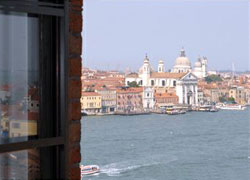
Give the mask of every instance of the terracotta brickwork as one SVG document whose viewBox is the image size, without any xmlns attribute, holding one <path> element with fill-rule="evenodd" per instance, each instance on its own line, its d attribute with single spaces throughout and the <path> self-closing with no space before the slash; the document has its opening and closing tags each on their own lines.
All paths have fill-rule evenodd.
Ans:
<svg viewBox="0 0 250 180">
<path fill-rule="evenodd" d="M 69 168 L 67 174 L 68 179 L 80 179 L 80 171 L 79 164 L 81 160 L 80 148 L 81 130 L 81 125 L 80 121 L 81 117 L 81 106 L 80 102 L 81 94 L 81 77 L 82 61 L 81 57 L 82 49 L 82 39 L 81 35 L 82 29 L 82 12 L 83 0 L 69 0 L 69 34 L 68 45 L 69 51 L 68 68 L 69 66 L 68 75 L 68 96 L 69 100 L 68 109 L 69 124 L 68 129 L 69 142 L 68 147 L 68 156 L 67 161 Z"/>
</svg>

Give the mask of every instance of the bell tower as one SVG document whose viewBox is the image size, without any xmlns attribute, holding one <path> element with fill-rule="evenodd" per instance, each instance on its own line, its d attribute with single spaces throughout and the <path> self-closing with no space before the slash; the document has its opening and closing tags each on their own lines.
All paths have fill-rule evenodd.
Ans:
<svg viewBox="0 0 250 180">
<path fill-rule="evenodd" d="M 143 74 L 150 74 L 150 67 L 149 60 L 147 54 L 146 55 L 144 59 L 143 70 Z"/>
<path fill-rule="evenodd" d="M 146 53 L 146 56 L 145 56 L 143 65 L 141 69 L 141 73 L 140 77 L 142 78 L 143 85 L 142 83 L 143 86 L 148 86 L 150 77 L 151 69 L 151 67 L 149 61 L 149 59 Z"/>
<path fill-rule="evenodd" d="M 164 64 L 163 60 L 159 60 L 158 67 L 158 72 L 160 73 L 165 72 Z"/>
</svg>

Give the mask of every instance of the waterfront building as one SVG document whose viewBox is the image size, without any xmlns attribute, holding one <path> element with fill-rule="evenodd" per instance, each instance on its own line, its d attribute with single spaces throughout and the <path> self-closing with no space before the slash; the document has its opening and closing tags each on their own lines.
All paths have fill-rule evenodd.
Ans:
<svg viewBox="0 0 250 180">
<path fill-rule="evenodd" d="M 187 69 L 184 71 L 176 71 L 177 67 L 181 69 L 181 66 L 176 66 L 174 72 L 164 72 L 164 66 L 163 61 L 160 61 L 158 67 L 158 72 L 153 71 L 153 69 L 150 64 L 149 61 L 148 57 L 146 56 L 144 60 L 144 62 L 138 73 L 132 73 L 126 76 L 125 81 L 128 87 L 129 83 L 134 81 L 141 86 L 145 87 L 160 88 L 158 87 L 167 88 L 174 88 L 177 96 L 179 97 L 179 104 L 197 105 L 198 101 L 197 102 L 198 96 L 197 89 L 197 82 L 198 78 L 189 71 Z M 177 59 L 177 63 L 181 61 Z M 185 67 L 183 66 L 184 70 L 186 66 Z M 185 55 L 184 53 L 183 56 Z"/>
<path fill-rule="evenodd" d="M 127 87 L 125 88 L 117 89 L 117 112 L 127 113 L 138 112 L 143 112 L 143 97 L 142 99 L 143 93 L 143 89 L 142 87 L 134 88 L 127 88 Z"/>
<path fill-rule="evenodd" d="M 157 108 L 164 107 L 172 105 L 177 105 L 178 103 L 178 96 L 174 93 L 155 93 L 154 98 L 155 96 L 155 107 Z"/>
<path fill-rule="evenodd" d="M 108 88 L 105 86 L 103 86 L 95 89 L 96 92 L 101 95 L 101 99 L 102 103 L 101 112 L 104 113 L 114 113 L 116 109 L 116 89 Z"/>
<path fill-rule="evenodd" d="M 101 107 L 102 103 L 101 96 L 99 93 L 93 92 L 82 92 L 81 103 L 81 109 L 88 114 L 93 114 L 101 112 Z"/>
<path fill-rule="evenodd" d="M 179 104 L 192 105 L 198 105 L 198 90 L 197 81 L 197 77 L 195 76 L 190 72 L 181 77 L 182 78 L 177 79 L 176 88 L 176 94 L 179 98 Z"/>
<path fill-rule="evenodd" d="M 200 89 L 198 89 L 198 105 L 203 105 L 204 103 L 204 94 L 202 90 Z"/>
<path fill-rule="evenodd" d="M 106 86 L 104 87 L 115 89 L 113 88 L 122 87 L 125 85 L 125 79 L 121 77 L 106 77 L 101 79 L 97 79 L 97 77 L 93 77 L 96 79 L 83 79 L 82 82 L 82 90 L 85 91 L 94 91 L 96 88 Z"/>
<path fill-rule="evenodd" d="M 154 107 L 154 89 L 151 87 L 144 87 L 143 90 L 143 108 L 149 110 L 149 109 L 153 109 Z"/>
<path fill-rule="evenodd" d="M 239 104 L 245 104 L 246 102 L 246 95 L 244 87 L 240 86 L 232 86 L 229 90 L 229 97 L 230 97 L 234 98 L 235 102 L 237 102 Z"/>
<path fill-rule="evenodd" d="M 228 99 L 229 95 L 229 88 L 227 86 L 223 86 L 219 88 L 219 94 L 220 98 Z"/>
<path fill-rule="evenodd" d="M 205 94 L 209 97 L 209 101 L 212 102 L 219 102 L 220 95 L 220 91 L 219 91 L 218 87 L 207 86 L 204 90 L 203 88 L 204 94 Z"/>
<path fill-rule="evenodd" d="M 211 104 L 212 103 L 211 96 L 212 95 L 204 93 L 203 96 L 204 104 Z"/>
<path fill-rule="evenodd" d="M 215 103 L 218 102 L 219 102 L 220 94 L 220 93 L 219 89 L 210 89 L 211 99 L 211 101 Z"/>
<path fill-rule="evenodd" d="M 245 89 L 245 93 L 246 103 L 249 104 L 250 104 L 250 89 Z"/>
</svg>

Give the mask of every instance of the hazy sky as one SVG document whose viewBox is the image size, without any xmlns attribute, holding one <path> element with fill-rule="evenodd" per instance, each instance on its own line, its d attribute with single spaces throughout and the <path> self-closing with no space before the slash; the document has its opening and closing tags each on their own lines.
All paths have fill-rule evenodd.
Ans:
<svg viewBox="0 0 250 180">
<path fill-rule="evenodd" d="M 108 70 L 113 69 L 120 70 L 124 70 L 128 67 L 132 70 L 137 70 L 142 64 L 146 52 L 149 56 L 150 62 L 156 70 L 159 59 L 164 59 L 166 70 L 172 68 L 182 46 L 186 49 L 186 54 L 193 65 L 198 56 L 207 56 L 210 70 L 220 70 L 231 69 L 233 61 L 235 65 L 235 69 L 240 71 L 249 70 L 249 58 L 250 40 L 249 36 L 250 24 L 249 2 L 244 0 L 226 1 L 199 1 L 195 0 L 191 1 L 169 0 L 85 0 L 84 2 L 83 63 L 85 67 Z"/>
</svg>

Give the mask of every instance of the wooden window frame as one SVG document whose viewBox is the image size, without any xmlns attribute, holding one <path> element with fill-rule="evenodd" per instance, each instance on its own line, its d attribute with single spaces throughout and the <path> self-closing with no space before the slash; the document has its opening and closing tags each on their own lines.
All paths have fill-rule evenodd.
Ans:
<svg viewBox="0 0 250 180">
<path fill-rule="evenodd" d="M 12 12 L 20 12 L 42 16 L 52 17 L 57 24 L 52 35 L 56 37 L 52 42 L 58 51 L 51 51 L 51 55 L 56 58 L 59 63 L 59 67 L 51 66 L 52 62 L 41 62 L 41 56 L 39 55 L 40 59 L 39 68 L 44 67 L 39 76 L 40 90 L 41 95 L 40 100 L 40 109 L 43 114 L 39 116 L 43 118 L 38 123 L 38 136 L 29 138 L 28 141 L 3 144 L 0 144 L 0 154 L 16 151 L 26 150 L 34 148 L 40 150 L 41 168 L 41 178 L 46 179 L 66 179 L 66 172 L 68 168 L 66 156 L 68 150 L 67 146 L 68 142 L 68 132 L 67 127 L 69 123 L 67 109 L 68 95 L 67 91 L 68 77 L 68 66 L 67 62 L 68 56 L 68 38 L 69 34 L 68 25 L 68 8 L 69 4 L 68 0 L 55 0 L 51 3 L 37 0 L 38 1 L 22 0 L 0 0 L 0 11 L 5 13 Z M 49 87 L 50 90 L 53 90 L 52 94 L 58 95 L 53 103 L 56 103 L 56 109 L 49 109 L 45 107 L 49 104 L 50 108 L 52 103 L 47 101 L 51 98 L 51 92 L 45 89 L 49 86 L 47 82 L 52 71 L 56 72 L 53 76 L 57 86 Z M 51 118 L 51 111 L 55 111 L 55 116 Z M 51 124 L 50 120 L 53 120 L 53 124 L 52 128 L 48 128 Z M 42 37 L 39 37 L 39 41 L 43 41 Z M 39 47 L 41 52 L 42 50 L 43 47 Z M 41 27 L 40 25 L 39 29 L 48 27 Z M 50 68 L 50 70 L 46 70 L 46 68 Z"/>
</svg>

